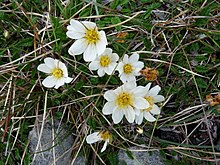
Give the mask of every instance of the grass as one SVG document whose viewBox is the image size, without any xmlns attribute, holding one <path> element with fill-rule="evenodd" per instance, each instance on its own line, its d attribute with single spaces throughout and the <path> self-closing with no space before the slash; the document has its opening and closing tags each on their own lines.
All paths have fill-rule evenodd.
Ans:
<svg viewBox="0 0 220 165">
<path fill-rule="evenodd" d="M 121 149 L 126 150 L 129 146 L 145 144 L 147 150 L 159 149 L 166 159 L 168 164 L 172 162 L 176 164 L 210 164 L 217 163 L 220 154 L 217 148 L 219 137 L 219 106 L 210 106 L 206 99 L 206 95 L 219 93 L 220 79 L 220 23 L 219 11 L 220 3 L 216 0 L 193 0 L 185 1 L 163 0 L 159 1 L 147 0 L 124 0 L 104 1 L 74 0 L 67 4 L 63 0 L 47 1 L 40 0 L 24 1 L 6 1 L 0 2 L 0 108 L 0 135 L 2 142 L 0 146 L 0 164 L 31 164 L 31 155 L 28 151 L 28 133 L 33 127 L 37 115 L 45 113 L 51 118 L 56 118 L 70 126 L 70 131 L 75 137 L 73 156 L 84 155 L 88 161 L 91 157 L 95 164 L 117 164 L 117 152 Z M 105 30 L 109 44 L 108 46 L 121 57 L 126 53 L 138 52 L 145 66 L 158 69 L 159 75 L 157 79 L 153 84 L 162 86 L 161 94 L 165 96 L 166 100 L 162 108 L 162 112 L 156 123 L 150 123 L 146 121 L 139 126 L 145 131 L 141 135 L 136 132 L 137 125 L 123 122 L 114 126 L 110 116 L 104 116 L 101 111 L 105 101 L 102 94 L 109 89 L 114 89 L 122 84 L 116 75 L 98 77 L 96 71 L 92 72 L 88 69 L 88 63 L 84 62 L 81 55 L 73 57 L 68 54 L 68 49 L 73 41 L 66 37 L 67 26 L 71 18 L 96 22 L 99 28 Z M 42 63 L 45 57 L 52 57 L 62 60 L 68 67 L 69 76 L 74 78 L 71 84 L 65 85 L 57 90 L 44 88 L 41 83 L 45 75 L 37 71 L 37 66 Z M 109 129 L 113 135 L 113 143 L 107 147 L 107 152 L 100 153 L 101 145 L 96 143 L 93 147 L 85 143 L 85 138 L 88 133 L 96 131 L 101 129 Z M 143 77 L 138 77 L 137 84 L 145 86 L 148 82 Z M 159 132 L 165 129 L 168 137 L 162 137 Z M 117 38 L 118 33 L 128 33 L 124 38 Z M 47 102 L 47 107 L 45 111 L 45 98 Z M 178 137 L 172 140 L 171 136 Z M 179 161 L 173 159 L 174 155 Z"/>
</svg>

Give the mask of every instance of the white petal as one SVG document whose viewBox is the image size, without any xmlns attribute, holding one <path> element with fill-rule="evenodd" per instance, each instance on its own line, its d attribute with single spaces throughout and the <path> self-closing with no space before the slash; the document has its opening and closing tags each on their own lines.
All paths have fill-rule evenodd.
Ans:
<svg viewBox="0 0 220 165">
<path fill-rule="evenodd" d="M 155 103 L 164 101 L 165 100 L 164 96 L 160 95 L 156 95 L 158 96 L 154 96 L 154 101 Z"/>
<path fill-rule="evenodd" d="M 103 139 L 99 136 L 99 132 L 95 132 L 87 136 L 86 141 L 88 144 L 91 144 L 101 140 Z"/>
<path fill-rule="evenodd" d="M 135 81 L 131 81 L 126 83 L 123 85 L 123 87 L 125 91 L 129 91 L 135 88 L 135 90 L 137 85 Z"/>
<path fill-rule="evenodd" d="M 96 48 L 94 44 L 89 44 L 83 55 L 84 60 L 87 62 L 95 60 L 97 56 L 97 53 Z"/>
<path fill-rule="evenodd" d="M 99 62 L 100 61 L 92 61 L 89 65 L 89 69 L 92 70 L 96 70 L 100 67 Z"/>
<path fill-rule="evenodd" d="M 124 111 L 121 109 L 116 109 L 113 111 L 112 118 L 114 123 L 117 124 L 121 121 L 124 115 Z"/>
<path fill-rule="evenodd" d="M 137 86 L 137 87 L 132 89 L 131 91 L 135 96 L 139 97 L 143 97 L 147 94 L 148 90 L 146 90 L 146 88 L 142 86 Z"/>
<path fill-rule="evenodd" d="M 45 78 L 42 83 L 43 85 L 44 86 L 48 88 L 51 88 L 55 86 L 56 85 L 56 81 L 57 81 L 53 76 L 49 76 Z"/>
<path fill-rule="evenodd" d="M 128 55 L 126 53 L 123 58 L 123 63 L 126 63 L 124 64 L 128 63 Z"/>
<path fill-rule="evenodd" d="M 64 79 L 65 83 L 70 83 L 73 79 L 74 78 L 66 77 L 65 76 L 65 81 Z"/>
<path fill-rule="evenodd" d="M 120 77 L 120 80 L 124 83 L 126 83 L 128 80 L 127 75 L 123 73 L 122 73 Z"/>
<path fill-rule="evenodd" d="M 125 112 L 125 116 L 129 123 L 133 123 L 135 118 L 135 114 L 134 109 L 130 106 L 128 106 L 126 110 L 123 112 Z"/>
<path fill-rule="evenodd" d="M 106 103 L 103 108 L 102 111 L 103 114 L 106 115 L 112 114 L 115 109 L 117 108 L 114 102 L 115 101 L 110 101 Z"/>
<path fill-rule="evenodd" d="M 119 58 L 118 54 L 114 53 L 110 55 L 112 56 L 111 57 L 112 61 L 116 61 L 115 62 L 119 60 Z"/>
<path fill-rule="evenodd" d="M 149 94 L 150 96 L 154 96 L 158 95 L 158 94 L 161 89 L 161 87 L 157 85 L 155 86 L 149 90 Z"/>
<path fill-rule="evenodd" d="M 49 57 L 47 58 L 45 58 L 44 61 L 48 68 L 49 67 L 50 69 L 54 69 L 56 67 L 55 62 L 55 60 L 53 58 Z"/>
<path fill-rule="evenodd" d="M 149 106 L 149 104 L 147 100 L 141 97 L 135 97 L 134 100 L 133 104 L 135 105 L 132 105 L 138 109 L 147 109 Z"/>
<path fill-rule="evenodd" d="M 38 70 L 45 73 L 51 73 L 51 69 L 49 67 L 48 68 L 46 64 L 41 64 L 37 67 L 37 71 Z"/>
<path fill-rule="evenodd" d="M 136 81 L 136 79 L 134 75 L 130 74 L 126 74 L 122 73 L 120 77 L 120 80 L 124 83 L 128 82 L 132 82 Z"/>
<path fill-rule="evenodd" d="M 160 114 L 160 110 L 161 111 L 159 107 L 155 104 L 153 104 L 153 106 L 150 112 L 153 114 L 157 114 L 156 115 Z"/>
<path fill-rule="evenodd" d="M 116 100 L 117 96 L 115 92 L 115 90 L 110 90 L 106 92 L 105 91 L 104 98 L 108 101 L 112 101 Z"/>
<path fill-rule="evenodd" d="M 144 112 L 144 116 L 146 120 L 150 122 L 153 122 L 157 119 L 155 118 L 148 112 Z"/>
<path fill-rule="evenodd" d="M 106 55 L 111 55 L 112 53 L 112 49 L 110 48 L 106 48 L 103 54 Z"/>
<path fill-rule="evenodd" d="M 124 63 L 123 62 L 119 62 L 119 63 L 116 69 L 117 70 L 119 71 L 119 75 L 121 75 L 123 73 L 123 69 Z"/>
<path fill-rule="evenodd" d="M 131 63 L 133 63 L 137 61 L 138 61 L 139 57 L 139 54 L 135 53 L 131 55 L 128 61 Z"/>
<path fill-rule="evenodd" d="M 74 39 L 79 39 L 84 37 L 85 35 L 85 33 L 74 31 L 67 31 L 66 34 L 69 38 Z M 67 26 L 67 28 L 68 28 L 68 27 Z"/>
<path fill-rule="evenodd" d="M 99 33 L 99 37 L 100 37 L 96 44 L 97 54 L 100 55 L 106 50 L 107 41 L 106 36 L 104 31 L 100 31 Z"/>
<path fill-rule="evenodd" d="M 69 54 L 75 56 L 73 55 L 78 55 L 83 53 L 84 51 L 85 53 L 85 49 L 86 50 L 88 46 L 87 41 L 83 38 L 81 39 L 79 39 L 74 42 L 71 46 L 68 51 Z"/>
<path fill-rule="evenodd" d="M 64 78 L 60 78 L 62 79 L 57 80 L 56 84 L 54 88 L 57 89 L 61 86 L 65 85 L 64 84 Z"/>
<path fill-rule="evenodd" d="M 134 107 L 133 106 L 135 114 L 135 115 L 139 115 L 141 112 L 141 110 Z"/>
<path fill-rule="evenodd" d="M 136 122 L 139 126 L 143 121 L 143 113 L 142 111 L 139 115 L 135 115 L 135 124 Z"/>
<path fill-rule="evenodd" d="M 98 73 L 99 77 L 103 77 L 105 74 L 104 70 L 101 68 L 99 70 L 98 68 Z"/>
<path fill-rule="evenodd" d="M 148 83 L 145 87 L 146 89 L 144 90 L 149 91 L 151 84 L 152 83 Z"/>
<path fill-rule="evenodd" d="M 144 67 L 144 63 L 139 61 L 139 62 L 134 63 L 132 64 L 134 68 L 136 68 L 138 72 Z"/>
<path fill-rule="evenodd" d="M 105 67 L 105 72 L 109 75 L 113 74 L 113 72 L 117 64 L 115 63 L 110 64 L 106 69 Z"/>
<path fill-rule="evenodd" d="M 78 32 L 85 33 L 86 31 L 86 30 L 82 23 L 76 20 L 72 19 L 70 21 L 70 25 L 68 26 L 67 27 L 68 30 L 72 30 Z"/>
<path fill-rule="evenodd" d="M 101 150 L 101 153 L 105 151 L 108 143 L 106 140 Z"/>
<path fill-rule="evenodd" d="M 82 23 L 85 27 L 87 29 L 93 29 L 97 28 L 96 24 L 93 22 L 86 21 L 82 21 Z"/>
<path fill-rule="evenodd" d="M 123 86 L 121 86 L 117 87 L 114 91 L 114 92 L 116 95 L 115 100 L 117 96 L 123 92 L 125 92 L 123 90 Z"/>
</svg>

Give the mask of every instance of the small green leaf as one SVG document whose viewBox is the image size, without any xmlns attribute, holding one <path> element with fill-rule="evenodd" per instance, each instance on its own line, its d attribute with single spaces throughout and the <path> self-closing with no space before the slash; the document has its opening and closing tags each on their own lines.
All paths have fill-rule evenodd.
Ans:
<svg viewBox="0 0 220 165">
<path fill-rule="evenodd" d="M 33 45 L 33 39 L 31 38 L 27 38 L 20 40 L 16 45 L 16 47 L 28 47 Z"/>
<path fill-rule="evenodd" d="M 126 150 L 126 153 L 129 158 L 133 160 L 134 158 L 132 152 L 128 150 Z"/>
<path fill-rule="evenodd" d="M 88 120 L 88 125 L 89 125 L 91 129 L 95 130 L 96 128 L 96 124 L 95 120 L 93 116 L 91 116 Z"/>
<path fill-rule="evenodd" d="M 201 88 L 207 88 L 208 84 L 207 83 L 204 79 L 200 78 L 196 78 L 196 81 L 200 89 Z"/>
<path fill-rule="evenodd" d="M 150 15 L 152 11 L 153 10 L 159 8 L 161 5 L 161 3 L 154 3 L 150 5 L 147 7 L 147 10 L 145 14 L 144 15 L 144 19 L 147 19 Z"/>
<path fill-rule="evenodd" d="M 107 157 L 111 165 L 118 165 L 119 163 L 118 159 L 117 158 L 117 152 L 112 152 L 108 154 Z"/>
<path fill-rule="evenodd" d="M 204 73 L 208 72 L 208 68 L 204 66 L 199 65 L 195 67 L 196 72 L 203 73 Z"/>
<path fill-rule="evenodd" d="M 84 82 L 82 81 L 78 81 L 80 82 L 77 82 L 75 86 L 75 90 L 79 90 L 84 86 Z"/>
<path fill-rule="evenodd" d="M 121 22 L 120 18 L 118 17 L 113 17 L 111 20 L 112 24 L 115 25 Z M 120 31 L 121 29 L 121 25 L 119 25 L 115 27 L 116 29 Z"/>
<path fill-rule="evenodd" d="M 195 55 L 195 60 L 199 62 L 209 59 L 205 56 L 203 55 L 197 55 L 196 57 Z"/>
<path fill-rule="evenodd" d="M 81 17 L 85 17 L 90 15 L 90 13 L 91 9 L 89 8 L 84 9 L 82 12 L 80 12 L 79 16 Z"/>
</svg>

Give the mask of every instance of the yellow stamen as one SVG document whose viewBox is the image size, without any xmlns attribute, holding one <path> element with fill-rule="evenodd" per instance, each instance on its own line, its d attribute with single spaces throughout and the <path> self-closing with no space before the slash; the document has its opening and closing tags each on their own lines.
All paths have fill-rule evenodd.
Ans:
<svg viewBox="0 0 220 165">
<path fill-rule="evenodd" d="M 99 133 L 99 134 L 104 141 L 108 139 L 111 140 L 112 139 L 112 135 L 108 132 L 110 131 L 103 131 Z"/>
<path fill-rule="evenodd" d="M 144 98 L 148 101 L 149 105 L 150 104 L 148 108 L 147 109 L 143 109 L 148 112 L 151 111 L 154 104 L 154 98 L 150 96 Z"/>
<path fill-rule="evenodd" d="M 102 55 L 104 56 L 101 56 L 100 60 L 100 64 L 102 67 L 106 67 L 110 64 L 111 60 L 110 59 L 107 55 Z"/>
<path fill-rule="evenodd" d="M 129 105 L 131 105 L 132 107 L 133 103 L 133 102 L 131 94 L 123 92 L 124 93 L 122 93 L 118 95 L 116 100 L 117 104 L 120 108 L 124 108 L 128 106 Z"/>
<path fill-rule="evenodd" d="M 52 70 L 52 75 L 57 79 L 59 79 L 63 77 L 63 70 L 59 68 L 56 68 Z"/>
<path fill-rule="evenodd" d="M 126 74 L 130 74 L 133 70 L 133 68 L 131 64 L 125 64 L 123 67 L 124 73 Z"/>
<path fill-rule="evenodd" d="M 99 40 L 99 35 L 97 29 L 88 29 L 86 32 L 86 36 L 85 37 L 89 44 L 91 43 L 94 44 Z"/>
</svg>

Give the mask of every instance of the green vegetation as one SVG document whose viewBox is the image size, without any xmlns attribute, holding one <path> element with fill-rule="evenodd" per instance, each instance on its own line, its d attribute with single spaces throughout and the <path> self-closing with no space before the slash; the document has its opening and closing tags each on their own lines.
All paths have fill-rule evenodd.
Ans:
<svg viewBox="0 0 220 165">
<path fill-rule="evenodd" d="M 0 135 L 2 143 L 0 143 L 0 164 L 31 164 L 31 155 L 28 151 L 28 133 L 32 129 L 37 116 L 44 113 L 45 99 L 47 103 L 46 115 L 50 118 L 56 118 L 73 128 L 69 132 L 78 137 L 74 143 L 74 153 L 79 150 L 80 155 L 84 155 L 89 160 L 95 160 L 97 164 L 117 164 L 117 153 L 120 148 L 126 150 L 131 145 L 145 144 L 149 150 L 159 149 L 170 164 L 173 160 L 172 155 L 180 159 L 175 163 L 188 164 L 200 164 L 204 162 L 211 165 L 219 156 L 219 121 L 220 105 L 210 106 L 205 97 L 210 94 L 214 97 L 219 93 L 220 81 L 220 3 L 216 0 L 190 0 L 186 1 L 174 0 L 118 0 L 110 1 L 70 0 L 70 2 L 59 0 L 50 1 L 36 0 L 27 1 L 3 0 L 0 4 L 0 117 Z M 106 101 L 103 97 L 105 91 L 116 88 L 122 84 L 117 74 L 98 77 L 96 71 L 89 71 L 89 63 L 84 61 L 82 55 L 72 57 L 67 51 L 74 41 L 66 36 L 67 27 L 73 18 L 80 21 L 88 21 L 95 22 L 100 30 L 104 30 L 108 40 L 108 46 L 122 58 L 126 54 L 130 55 L 134 52 L 140 53 L 140 60 L 144 62 L 146 67 L 158 69 L 159 74 L 157 80 L 151 82 L 154 86 L 158 84 L 161 88 L 160 94 L 164 96 L 166 100 L 162 105 L 162 111 L 154 124 L 145 120 L 139 127 L 144 130 L 142 134 L 138 134 L 136 124 L 131 124 L 124 120 L 118 124 L 114 124 L 110 115 L 106 116 L 102 115 L 102 109 Z M 57 89 L 48 89 L 42 86 L 42 82 L 46 75 L 38 71 L 37 67 L 47 57 L 52 57 L 65 63 L 68 69 L 69 76 L 73 78 L 72 82 Z M 113 139 L 112 143 L 107 146 L 107 151 L 100 153 L 103 143 L 92 144 L 98 155 L 94 154 L 92 148 L 86 143 L 85 138 L 88 134 L 100 130 L 108 130 L 112 133 Z M 137 79 L 137 84 L 144 86 L 150 82 L 140 75 Z M 166 137 L 162 136 L 163 130 L 169 130 Z M 119 33 L 127 33 L 122 38 L 118 37 Z"/>
</svg>

